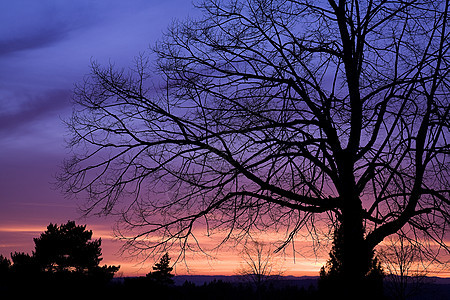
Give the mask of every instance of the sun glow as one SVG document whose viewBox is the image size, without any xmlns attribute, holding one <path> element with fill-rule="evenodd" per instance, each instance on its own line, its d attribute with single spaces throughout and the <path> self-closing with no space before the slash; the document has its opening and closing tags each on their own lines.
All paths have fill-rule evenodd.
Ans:
<svg viewBox="0 0 450 300">
<path fill-rule="evenodd" d="M 242 253 L 243 245 L 231 242 L 227 243 L 218 249 L 214 249 L 223 237 L 219 235 L 207 236 L 198 229 L 196 236 L 200 244 L 204 247 L 205 253 L 200 252 L 186 251 L 185 256 L 177 260 L 180 252 L 174 251 L 169 252 L 174 268 L 174 274 L 179 275 L 235 275 L 243 263 Z M 302 238 L 298 238 L 295 242 L 295 247 L 289 246 L 273 257 L 274 263 L 284 276 L 318 276 L 320 268 L 327 262 L 330 243 L 318 247 L 307 235 Z M 152 267 L 159 257 L 130 256 L 121 248 L 124 244 L 116 239 L 109 225 L 103 224 L 87 225 L 87 229 L 93 231 L 93 239 L 102 238 L 102 260 L 101 264 L 121 266 L 116 276 L 143 276 L 152 270 Z M 0 254 L 7 257 L 16 251 L 30 253 L 34 248 L 33 238 L 37 237 L 46 230 L 46 225 L 24 224 L 11 224 L 10 226 L 4 225 L 0 226 Z M 278 233 L 269 231 L 255 236 L 254 239 L 264 243 L 274 250 L 283 236 Z M 450 273 L 444 264 L 430 264 L 427 276 L 450 277 Z M 381 246 L 387 246 L 384 241 Z"/>
<path fill-rule="evenodd" d="M 179 251 L 173 250 L 168 252 L 174 264 L 175 262 L 174 271 L 176 275 L 235 275 L 243 265 L 243 244 L 233 241 L 229 241 L 217 249 L 216 247 L 222 242 L 224 236 L 219 233 L 212 235 L 206 235 L 201 228 L 196 228 L 195 233 L 196 240 L 201 246 L 203 251 L 186 251 L 181 257 Z M 318 276 L 320 268 L 325 263 L 328 258 L 328 251 L 327 247 L 322 247 L 322 249 L 318 249 L 311 239 L 300 239 L 295 242 L 295 247 L 289 246 L 273 256 L 272 260 L 276 270 L 284 275 L 303 276 Z M 105 262 L 121 265 L 120 274 L 127 276 L 139 276 L 144 275 L 150 271 L 152 266 L 159 258 L 157 255 L 150 257 L 145 256 L 144 252 L 141 256 L 127 257 L 127 251 L 123 252 L 122 258 L 119 262 L 116 258 L 106 256 L 104 251 Z M 264 243 L 265 247 L 273 252 L 278 247 L 283 240 L 283 235 L 275 232 L 266 231 L 262 234 L 257 234 L 253 235 L 254 240 Z M 119 242 L 109 239 L 103 241 L 104 249 L 118 249 L 122 244 Z M 148 239 L 146 236 L 146 241 L 153 242 L 153 238 Z"/>
</svg>

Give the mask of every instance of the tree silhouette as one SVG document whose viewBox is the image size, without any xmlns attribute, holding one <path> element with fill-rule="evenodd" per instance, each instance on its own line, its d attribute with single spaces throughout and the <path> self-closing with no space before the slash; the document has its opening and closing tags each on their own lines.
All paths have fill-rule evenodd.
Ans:
<svg viewBox="0 0 450 300">
<path fill-rule="evenodd" d="M 0 255 L 0 288 L 1 290 L 3 285 L 4 286 L 9 284 L 11 280 L 11 273 L 12 275 L 11 268 L 11 261 L 7 258 L 2 255 Z"/>
<path fill-rule="evenodd" d="M 182 250 L 202 248 L 193 227 L 204 224 L 208 235 L 216 229 L 228 229 L 225 241 L 231 237 L 241 239 L 255 231 L 271 230 L 285 233 L 281 248 L 295 241 L 302 230 L 310 230 L 312 238 L 322 228 L 339 227 L 342 231 L 342 290 L 355 297 L 364 291 L 355 289 L 370 270 L 373 251 L 384 239 L 404 228 L 416 239 L 424 239 L 448 250 L 444 240 L 450 212 L 449 191 L 450 62 L 448 20 L 449 0 L 378 1 L 372 0 L 285 1 L 265 0 L 232 1 L 206 0 L 200 3 L 203 17 L 174 23 L 155 48 L 156 68 L 152 68 L 149 57 L 141 54 L 129 72 L 93 62 L 91 75 L 75 89 L 73 117 L 66 122 L 72 134 L 73 157 L 67 160 L 59 177 L 62 188 L 69 194 L 87 192 L 87 212 L 109 213 L 115 208 L 123 211 L 122 236 L 137 251 L 158 251 L 179 245 Z"/>
<path fill-rule="evenodd" d="M 237 274 L 242 276 L 256 286 L 258 292 L 269 280 L 282 275 L 282 271 L 275 261 L 274 249 L 269 245 L 263 242 L 257 241 L 251 241 L 245 245 L 241 255 L 244 262 L 242 267 L 237 270 Z"/>
<path fill-rule="evenodd" d="M 171 274 L 173 267 L 170 266 L 170 258 L 167 252 L 161 257 L 161 258 L 159 262 L 155 263 L 156 264 L 152 267 L 154 271 L 149 273 L 145 276 L 150 279 L 157 284 L 163 286 L 170 285 L 174 283 L 172 277 L 175 275 Z"/>
<path fill-rule="evenodd" d="M 40 268 L 34 257 L 26 253 L 22 252 L 11 253 L 12 264 L 11 269 L 12 272 L 19 277 L 35 277 L 39 274 Z"/>
<path fill-rule="evenodd" d="M 340 289 L 343 286 L 345 277 L 343 275 L 344 268 L 343 267 L 344 258 L 343 231 L 339 226 L 333 236 L 333 244 L 329 256 L 330 257 L 325 266 L 320 269 L 319 287 L 322 293 L 328 297 L 333 297 Z M 357 283 L 362 286 L 358 288 L 362 290 L 366 289 L 371 291 L 368 295 L 364 295 L 366 299 L 381 299 L 383 296 L 383 284 L 384 272 L 378 257 L 374 256 L 373 251 L 370 256 L 367 257 L 368 270 L 363 279 Z"/>
<path fill-rule="evenodd" d="M 256 288 L 256 299 L 262 299 L 264 288 L 267 288 L 269 282 L 277 278 L 283 274 L 281 267 L 276 260 L 274 250 L 270 245 L 259 241 L 251 241 L 245 245 L 241 255 L 243 262 L 242 266 L 237 271 L 237 275 L 240 275 L 245 280 Z"/>
<path fill-rule="evenodd" d="M 35 249 L 33 253 L 33 258 L 43 272 L 59 274 L 75 274 L 79 276 L 90 276 L 99 279 L 110 279 L 119 268 L 115 266 L 106 266 L 100 267 L 99 264 L 102 260 L 101 255 L 101 239 L 92 240 L 92 231 L 86 229 L 86 225 L 76 225 L 74 221 L 69 221 L 65 224 L 59 225 L 50 223 L 47 227 L 47 230 L 43 233 L 38 238 L 34 238 L 35 245 Z"/>
<path fill-rule="evenodd" d="M 10 270 L 11 265 L 11 261 L 7 258 L 2 255 L 0 255 L 0 279 L 3 280 L 8 274 Z"/>
<path fill-rule="evenodd" d="M 425 257 L 423 252 L 415 245 L 416 241 L 410 241 L 404 235 L 399 235 L 396 239 L 388 238 L 381 252 L 384 266 L 389 277 L 386 283 L 387 287 L 395 298 L 401 300 L 409 299 L 414 296 L 414 294 L 420 291 L 424 284 L 427 273 L 427 263 L 429 260 Z"/>
</svg>

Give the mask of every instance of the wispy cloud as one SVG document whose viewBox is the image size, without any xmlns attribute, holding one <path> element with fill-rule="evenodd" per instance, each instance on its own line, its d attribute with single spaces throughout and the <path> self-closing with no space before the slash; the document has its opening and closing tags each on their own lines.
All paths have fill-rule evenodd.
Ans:
<svg viewBox="0 0 450 300">
<path fill-rule="evenodd" d="M 42 226 L 24 225 L 16 225 L 14 226 L 0 226 L 0 234 L 1 232 L 10 233 L 30 233 L 41 232 L 45 231 L 46 228 Z"/>
<path fill-rule="evenodd" d="M 98 9 L 97 5 L 92 1 L 83 0 L 77 1 L 56 1 L 44 0 L 40 1 L 26 0 L 16 0 L 14 1 L 5 1 L 0 4 L 0 16 L 3 26 L 0 26 L 0 56 L 11 54 L 15 52 L 44 47 L 58 42 L 64 39 L 70 32 L 88 26 L 100 19 L 95 13 Z"/>
<path fill-rule="evenodd" d="M 60 121 L 58 115 L 63 111 L 70 108 L 70 104 L 71 90 L 50 90 L 38 95 L 22 94 L 24 95 L 16 95 L 14 99 L 3 99 L 0 112 L 0 136 L 16 134 L 19 131 L 30 130 L 32 125 L 39 121 L 49 117 L 54 119 L 56 123 Z"/>
</svg>

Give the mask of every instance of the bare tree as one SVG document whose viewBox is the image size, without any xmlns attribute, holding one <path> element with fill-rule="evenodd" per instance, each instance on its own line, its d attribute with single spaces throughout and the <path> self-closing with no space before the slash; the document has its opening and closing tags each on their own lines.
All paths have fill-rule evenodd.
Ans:
<svg viewBox="0 0 450 300">
<path fill-rule="evenodd" d="M 426 257 L 424 251 L 417 245 L 418 241 L 408 239 L 406 235 L 400 234 L 395 238 L 388 238 L 386 244 L 380 252 L 383 263 L 384 269 L 388 276 L 387 285 L 395 299 L 407 299 L 419 291 L 423 285 L 429 271 L 430 259 Z"/>
<path fill-rule="evenodd" d="M 251 241 L 245 245 L 241 254 L 243 261 L 243 265 L 235 272 L 254 285 L 259 292 L 264 285 L 270 280 L 282 275 L 283 273 L 282 267 L 280 266 L 279 261 L 275 256 L 274 250 L 267 243 L 256 241 Z"/>
<path fill-rule="evenodd" d="M 67 123 L 71 131 L 74 156 L 66 161 L 60 179 L 65 192 L 76 194 L 84 191 L 88 193 L 87 212 L 107 213 L 122 212 L 124 234 L 128 244 L 139 250 L 165 250 L 173 245 L 185 250 L 201 247 L 194 228 L 197 223 L 209 233 L 217 229 L 228 229 L 228 237 L 244 237 L 253 231 L 272 230 L 285 233 L 283 247 L 294 242 L 300 230 L 338 225 L 343 229 L 342 276 L 349 294 L 367 272 L 374 248 L 387 237 L 407 227 L 418 239 L 427 239 L 448 250 L 444 240 L 450 218 L 449 183 L 449 110 L 450 64 L 448 18 L 449 0 L 386 1 L 382 0 L 351 1 L 265 0 L 228 1 L 206 0 L 199 4 L 204 17 L 174 23 L 155 48 L 156 69 L 144 55 L 137 58 L 135 66 L 129 72 L 92 63 L 92 73 L 76 90 L 73 116 Z"/>
</svg>

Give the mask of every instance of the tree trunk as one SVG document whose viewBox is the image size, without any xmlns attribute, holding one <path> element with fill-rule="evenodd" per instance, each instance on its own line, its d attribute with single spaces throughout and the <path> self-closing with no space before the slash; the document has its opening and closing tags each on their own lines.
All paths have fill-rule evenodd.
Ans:
<svg viewBox="0 0 450 300">
<path fill-rule="evenodd" d="M 343 283 L 342 290 L 344 294 L 349 299 L 354 296 L 354 299 L 358 299 L 362 296 L 361 292 L 363 292 L 361 289 L 365 276 L 368 271 L 368 262 L 370 259 L 364 239 L 364 231 L 361 213 L 362 208 L 359 199 L 351 199 L 346 206 L 343 211 L 342 221 L 341 225 L 343 230 L 343 248 L 342 277 Z"/>
<path fill-rule="evenodd" d="M 368 251 L 367 244 L 364 239 L 364 227 L 362 211 L 362 203 L 356 190 L 353 169 L 353 161 L 349 152 L 345 152 L 341 161 L 341 187 L 340 194 L 343 200 L 341 208 L 341 216 L 340 220 L 342 244 L 342 263 L 341 275 L 342 285 L 341 290 L 345 297 L 349 299 L 352 297 L 357 300 L 363 295 L 367 296 L 367 291 L 363 291 L 364 282 L 364 278 L 368 271 L 371 259 L 371 251 Z"/>
</svg>

